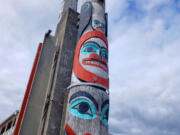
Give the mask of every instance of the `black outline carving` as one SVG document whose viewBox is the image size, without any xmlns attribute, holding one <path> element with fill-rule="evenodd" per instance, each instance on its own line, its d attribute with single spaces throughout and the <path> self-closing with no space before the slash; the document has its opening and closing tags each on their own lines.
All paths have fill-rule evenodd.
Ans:
<svg viewBox="0 0 180 135">
<path fill-rule="evenodd" d="M 94 104 L 98 112 L 99 108 L 99 107 L 96 100 L 95 101 L 94 97 L 92 97 L 89 93 L 82 91 L 78 91 L 80 92 L 75 93 L 70 97 L 69 102 L 69 103 L 75 98 L 82 96 L 89 98 Z"/>
</svg>

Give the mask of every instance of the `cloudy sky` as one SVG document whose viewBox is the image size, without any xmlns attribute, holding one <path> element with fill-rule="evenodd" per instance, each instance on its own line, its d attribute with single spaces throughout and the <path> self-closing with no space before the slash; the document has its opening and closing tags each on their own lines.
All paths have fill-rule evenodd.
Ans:
<svg viewBox="0 0 180 135">
<path fill-rule="evenodd" d="M 113 135 L 179 135 L 180 131 L 180 81 L 180 0 L 107 0 L 106 8 L 109 14 L 109 44 L 110 48 L 109 52 L 110 56 L 109 64 L 110 70 L 110 96 L 111 104 L 109 125 L 110 131 Z M 16 110 L 20 108 L 35 55 L 38 43 L 43 41 L 44 33 L 51 29 L 55 31 L 61 5 L 59 0 L 33 0 L 29 1 L 21 0 L 4 0 L 0 8 L 0 78 L 0 123 Z"/>
</svg>

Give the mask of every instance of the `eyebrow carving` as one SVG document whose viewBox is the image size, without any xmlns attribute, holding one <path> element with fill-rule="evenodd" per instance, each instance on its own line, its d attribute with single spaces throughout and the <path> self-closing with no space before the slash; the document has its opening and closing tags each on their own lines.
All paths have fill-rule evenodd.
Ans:
<svg viewBox="0 0 180 135">
<path fill-rule="evenodd" d="M 101 109 L 105 107 L 103 106 L 109 105 L 109 100 L 107 100 L 103 102 L 101 106 Z"/>
<path fill-rule="evenodd" d="M 90 44 L 93 44 L 99 47 L 100 49 L 100 45 L 94 41 L 88 41 L 86 42 L 85 42 L 83 46 Z"/>
<path fill-rule="evenodd" d="M 104 49 L 108 49 L 105 47 L 101 47 L 97 42 L 93 41 L 88 41 L 86 42 L 85 42 L 83 46 L 90 44 L 94 44 L 98 46 L 99 48 Z"/>
<path fill-rule="evenodd" d="M 79 91 L 79 92 L 73 94 L 70 98 L 69 103 L 75 98 L 82 96 L 86 97 L 91 100 L 94 104 L 97 110 L 99 110 L 99 108 L 97 102 L 94 98 L 95 97 L 93 97 L 88 93 L 83 91 Z"/>
</svg>

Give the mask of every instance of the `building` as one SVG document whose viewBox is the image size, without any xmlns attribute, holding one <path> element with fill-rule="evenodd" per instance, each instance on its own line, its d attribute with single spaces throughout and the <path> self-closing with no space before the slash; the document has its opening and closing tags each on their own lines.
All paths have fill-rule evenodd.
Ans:
<svg viewBox="0 0 180 135">
<path fill-rule="evenodd" d="M 0 124 L 0 135 L 13 135 L 13 134 L 15 127 L 17 119 L 19 112 L 20 111 L 17 111 L 15 112 L 4 121 Z"/>
</svg>

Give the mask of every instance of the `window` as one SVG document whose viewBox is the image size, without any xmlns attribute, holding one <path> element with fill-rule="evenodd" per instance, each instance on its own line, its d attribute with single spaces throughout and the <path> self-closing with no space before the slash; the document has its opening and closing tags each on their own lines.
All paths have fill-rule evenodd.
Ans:
<svg viewBox="0 0 180 135">
<path fill-rule="evenodd" d="M 0 133 L 3 134 L 5 130 L 5 127 L 3 127 Z"/>
<path fill-rule="evenodd" d="M 6 130 L 7 131 L 11 128 L 12 122 L 13 121 L 9 122 Z"/>
<path fill-rule="evenodd" d="M 13 123 L 13 127 L 14 127 L 16 122 L 16 117 Z"/>
</svg>

